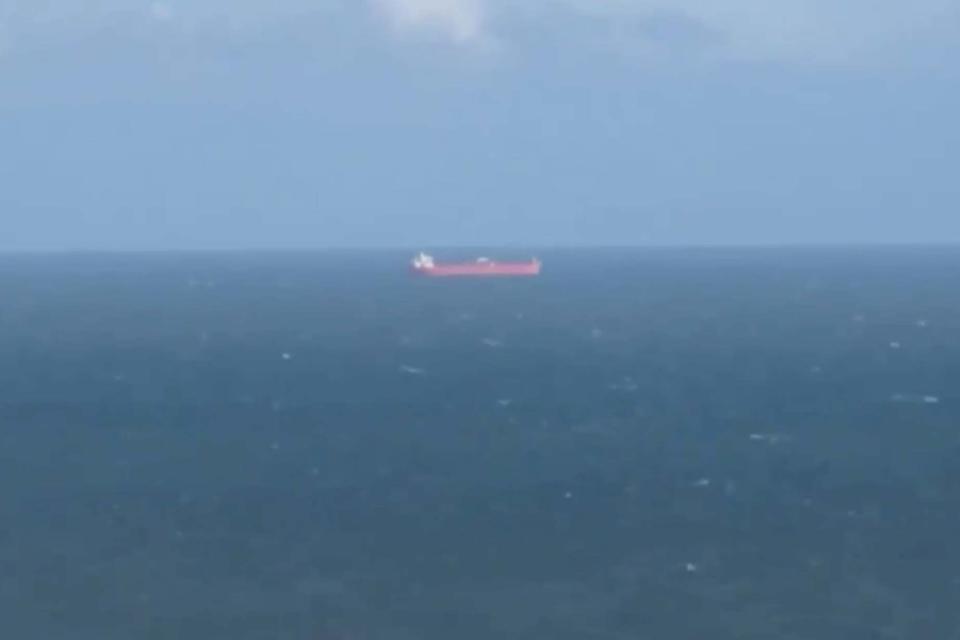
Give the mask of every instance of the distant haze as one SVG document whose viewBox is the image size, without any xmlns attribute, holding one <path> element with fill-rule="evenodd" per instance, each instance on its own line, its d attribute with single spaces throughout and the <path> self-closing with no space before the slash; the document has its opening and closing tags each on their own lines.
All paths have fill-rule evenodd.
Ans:
<svg viewBox="0 0 960 640">
<path fill-rule="evenodd" d="M 908 243 L 960 242 L 960 4 L 955 0 L 877 1 L 647 0 L 288 0 L 260 1 L 0 0 L 0 250 L 110 250 L 472 245 Z"/>
</svg>

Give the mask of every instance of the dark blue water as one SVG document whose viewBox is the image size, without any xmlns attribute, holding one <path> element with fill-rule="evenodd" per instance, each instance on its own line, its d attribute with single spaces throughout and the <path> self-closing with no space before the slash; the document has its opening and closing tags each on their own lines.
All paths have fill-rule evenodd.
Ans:
<svg viewBox="0 0 960 640">
<path fill-rule="evenodd" d="M 328 639 L 334 640 L 491 639 L 905 639 L 958 637 L 960 584 L 960 251 L 924 249 L 547 252 L 543 278 L 527 280 L 432 281 L 407 278 L 404 254 L 378 253 L 0 257 L 0 617 L 4 637 L 28 639 Z"/>
</svg>

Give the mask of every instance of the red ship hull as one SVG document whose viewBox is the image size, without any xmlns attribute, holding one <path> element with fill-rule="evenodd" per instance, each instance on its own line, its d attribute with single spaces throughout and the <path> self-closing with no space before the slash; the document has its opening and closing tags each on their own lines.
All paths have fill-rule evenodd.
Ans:
<svg viewBox="0 0 960 640">
<path fill-rule="evenodd" d="M 411 264 L 411 272 L 416 275 L 428 277 L 523 277 L 538 276 L 541 271 L 541 263 L 536 260 L 526 262 L 504 262 L 480 261 L 471 263 L 425 264 Z"/>
</svg>

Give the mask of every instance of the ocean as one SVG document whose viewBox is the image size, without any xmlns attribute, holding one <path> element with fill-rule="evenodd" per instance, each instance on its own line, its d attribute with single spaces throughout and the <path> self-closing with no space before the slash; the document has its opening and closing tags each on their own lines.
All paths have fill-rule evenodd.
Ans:
<svg viewBox="0 0 960 640">
<path fill-rule="evenodd" d="M 544 275 L 530 279 L 431 280 L 411 278 L 402 252 L 14 255 L 0 256 L 0 625 L 2 637 L 20 640 L 488 640 L 871 640 L 960 638 L 960 293 L 960 250 L 942 248 L 544 250 Z"/>
</svg>

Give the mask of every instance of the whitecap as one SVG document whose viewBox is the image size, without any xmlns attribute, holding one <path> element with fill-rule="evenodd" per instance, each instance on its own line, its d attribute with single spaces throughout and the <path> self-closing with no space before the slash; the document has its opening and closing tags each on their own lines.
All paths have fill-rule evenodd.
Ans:
<svg viewBox="0 0 960 640">
<path fill-rule="evenodd" d="M 926 395 L 899 393 L 897 393 L 890 396 L 890 401 L 895 403 L 912 404 L 923 404 L 932 405 L 939 404 L 941 401 L 940 397 L 935 395 Z"/>
<path fill-rule="evenodd" d="M 774 433 L 754 433 L 749 436 L 750 441 L 761 442 L 772 445 L 780 444 L 786 440 L 786 436 Z"/>
<path fill-rule="evenodd" d="M 412 375 L 423 375 L 427 372 L 424 369 L 407 365 L 403 365 L 400 367 L 400 371 Z"/>
</svg>

